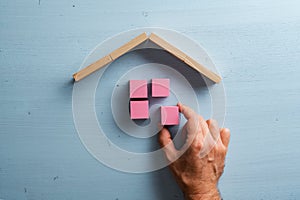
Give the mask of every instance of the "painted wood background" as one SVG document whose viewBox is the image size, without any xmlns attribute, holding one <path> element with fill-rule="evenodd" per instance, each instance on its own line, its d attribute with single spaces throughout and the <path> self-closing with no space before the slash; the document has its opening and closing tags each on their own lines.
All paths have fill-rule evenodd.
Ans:
<svg viewBox="0 0 300 200">
<path fill-rule="evenodd" d="M 114 200 L 133 199 L 182 199 L 182 194 L 167 169 L 145 174 L 129 174 L 116 171 L 102 165 L 91 156 L 82 145 L 75 130 L 72 115 L 72 85 L 70 77 L 79 67 L 85 57 L 98 43 L 119 32 L 134 28 L 150 26 L 174 29 L 189 36 L 205 47 L 222 75 L 227 97 L 226 107 L 227 113 L 225 124 L 233 132 L 225 170 L 219 186 L 224 199 L 300 199 L 300 114 L 300 2 L 296 0 L 248 0 L 212 1 L 194 0 L 187 2 L 174 0 L 156 1 L 133 1 L 51 0 L 0 0 L 0 193 L 0 199 L 110 199 Z"/>
</svg>

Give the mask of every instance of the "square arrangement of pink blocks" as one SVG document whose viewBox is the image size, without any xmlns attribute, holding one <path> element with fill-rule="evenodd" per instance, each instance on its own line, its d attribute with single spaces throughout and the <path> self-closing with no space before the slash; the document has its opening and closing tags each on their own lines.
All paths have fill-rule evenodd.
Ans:
<svg viewBox="0 0 300 200">
<path fill-rule="evenodd" d="M 146 98 L 148 97 L 148 93 L 147 80 L 130 80 L 129 82 L 130 98 Z"/>
<path fill-rule="evenodd" d="M 168 79 L 152 79 L 152 97 L 168 97 L 170 94 L 170 80 Z"/>
<path fill-rule="evenodd" d="M 148 100 L 145 100 L 141 101 L 130 101 L 130 115 L 131 119 L 148 119 L 149 117 L 149 104 Z"/>
<path fill-rule="evenodd" d="M 129 80 L 130 100 L 130 115 L 131 119 L 149 119 L 149 101 L 144 99 L 147 99 L 149 95 L 148 96 L 148 91 L 147 80 Z M 179 110 L 178 106 L 161 106 L 161 125 L 179 125 Z M 159 79 L 152 79 L 151 84 L 152 89 L 151 93 L 152 97 L 168 97 L 170 94 L 170 80 L 161 78 Z"/>
<path fill-rule="evenodd" d="M 178 106 L 161 106 L 161 124 L 164 125 L 178 125 L 179 123 L 179 110 Z"/>
</svg>

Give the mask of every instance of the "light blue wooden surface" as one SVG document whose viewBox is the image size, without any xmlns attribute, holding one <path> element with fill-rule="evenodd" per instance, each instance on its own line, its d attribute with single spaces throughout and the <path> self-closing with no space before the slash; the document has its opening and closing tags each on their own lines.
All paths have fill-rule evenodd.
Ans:
<svg viewBox="0 0 300 200">
<path fill-rule="evenodd" d="M 224 199 L 300 199 L 300 149 L 300 114 L 300 67 L 300 2 L 296 0 L 281 1 L 277 0 L 211 1 L 192 1 L 188 4 L 181 1 L 112 1 L 20 0 L 0 0 L 0 7 L 0 159 L 0 199 L 169 199 L 182 199 L 181 194 L 171 175 L 167 169 L 145 174 L 126 174 L 107 168 L 94 159 L 86 150 L 81 143 L 74 127 L 72 115 L 72 84 L 69 78 L 78 68 L 87 54 L 100 42 L 110 36 L 132 28 L 151 26 L 157 26 L 176 30 L 187 35 L 205 47 L 222 75 L 227 97 L 227 114 L 225 124 L 233 132 L 225 170 L 220 183 L 220 189 Z"/>
</svg>

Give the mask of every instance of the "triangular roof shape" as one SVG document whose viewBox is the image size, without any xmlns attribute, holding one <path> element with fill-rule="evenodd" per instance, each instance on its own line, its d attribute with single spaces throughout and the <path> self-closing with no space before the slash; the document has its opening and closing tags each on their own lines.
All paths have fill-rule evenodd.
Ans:
<svg viewBox="0 0 300 200">
<path fill-rule="evenodd" d="M 192 58 L 159 36 L 153 33 L 152 33 L 148 37 L 146 33 L 142 33 L 127 43 L 95 62 L 81 70 L 73 75 L 74 81 L 79 81 L 97 70 L 105 66 L 118 58 L 137 46 L 149 39 L 151 41 L 165 50 L 184 62 L 189 66 L 202 74 L 217 84 L 221 81 L 221 77 L 204 66 L 196 61 Z"/>
</svg>

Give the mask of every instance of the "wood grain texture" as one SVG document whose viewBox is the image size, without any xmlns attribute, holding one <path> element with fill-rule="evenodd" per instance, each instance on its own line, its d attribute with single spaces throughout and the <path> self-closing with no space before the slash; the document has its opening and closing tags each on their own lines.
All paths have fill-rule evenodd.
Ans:
<svg viewBox="0 0 300 200">
<path fill-rule="evenodd" d="M 150 40 L 164 49 L 176 57 L 183 61 L 184 61 L 187 55 L 183 52 L 163 39 L 154 33 L 152 33 L 149 37 Z"/>
<path fill-rule="evenodd" d="M 196 61 L 194 59 L 187 55 L 179 49 L 174 46 L 154 33 L 152 33 L 149 37 L 150 40 L 170 53 L 179 59 L 186 63 L 186 64 L 205 76 L 213 81 L 213 82 L 218 83 L 221 81 L 221 77 L 208 69 L 204 66 Z"/>
<path fill-rule="evenodd" d="M 103 67 L 113 61 L 110 55 L 109 55 L 102 58 L 81 70 L 73 75 L 73 77 L 75 81 L 79 81 L 89 75 Z"/>
<path fill-rule="evenodd" d="M 115 60 L 129 51 L 135 47 L 146 41 L 148 38 L 147 34 L 145 33 L 143 33 L 141 34 L 125 44 L 111 53 L 110 55 L 113 60 Z"/>
<path fill-rule="evenodd" d="M 232 135 L 224 174 L 219 185 L 223 199 L 254 199 L 291 200 L 300 198 L 300 186 L 299 182 L 300 156 L 300 114 L 300 67 L 300 22 L 299 1 L 293 0 L 281 1 L 277 0 L 211 1 L 195 1 L 185 4 L 178 0 L 156 1 L 103 1 L 78 1 L 54 0 L 50 1 L 4 0 L 0 2 L 0 139 L 0 199 L 137 199 L 183 199 L 178 187 L 167 169 L 145 174 L 128 174 L 115 171 L 97 162 L 84 148 L 77 135 L 72 116 L 72 82 L 69 75 L 76 71 L 88 53 L 100 42 L 111 36 L 128 29 L 147 26 L 155 26 L 173 29 L 185 34 L 204 46 L 214 61 L 223 79 L 227 95 L 226 106 L 227 112 L 225 125 L 231 129 Z M 104 77 L 101 83 L 105 83 L 113 75 L 121 75 L 116 69 L 123 66 L 134 66 L 142 56 L 131 54 L 113 63 L 110 74 Z M 144 142 L 116 134 L 112 130 L 110 137 L 118 146 L 133 148 Z M 208 92 L 205 88 L 199 90 L 197 94 L 203 107 L 201 111 L 205 118 L 210 118 L 209 108 Z M 109 95 L 109 84 L 100 84 L 98 95 Z M 109 131 L 111 121 L 103 118 L 104 113 L 98 116 Z M 99 109 L 108 109 L 110 105 L 108 101 L 97 105 Z M 158 61 L 151 55 L 147 55 L 147 60 Z M 173 60 L 171 64 L 179 64 Z"/>
<path fill-rule="evenodd" d="M 135 47 L 146 41 L 148 38 L 149 37 L 145 34 L 147 33 L 143 33 L 141 34 L 112 52 L 108 55 L 107 55 L 86 67 L 81 70 L 73 75 L 73 77 L 75 81 L 79 81 L 89 75 L 100 69 L 108 64 L 114 60 L 115 60 L 129 51 Z"/>
</svg>

